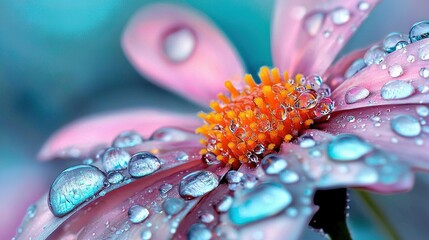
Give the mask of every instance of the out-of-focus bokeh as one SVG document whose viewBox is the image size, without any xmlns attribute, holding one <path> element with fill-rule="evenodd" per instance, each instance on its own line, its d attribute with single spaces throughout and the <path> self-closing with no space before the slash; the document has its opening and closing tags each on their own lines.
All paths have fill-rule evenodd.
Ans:
<svg viewBox="0 0 429 240">
<path fill-rule="evenodd" d="M 36 161 L 37 151 L 53 132 L 71 121 L 94 113 L 127 108 L 146 107 L 168 109 L 176 111 L 195 112 L 200 108 L 150 83 L 136 72 L 124 56 L 120 44 L 121 34 L 128 20 L 141 7 L 155 1 L 139 0 L 120 1 L 116 0 L 42 0 L 19 1 L 15 0 L 0 0 L 0 194 L 0 239 L 10 239 L 15 233 L 28 205 L 34 202 L 47 191 L 52 180 L 65 166 L 61 163 L 41 163 Z M 271 65 L 270 46 L 270 24 L 274 1 L 260 0 L 219 0 L 213 1 L 183 0 L 173 2 L 195 8 L 211 18 L 225 33 L 241 55 L 249 72 L 255 74 L 261 65 Z M 343 53 L 366 46 L 381 39 L 392 31 L 407 32 L 414 22 L 429 19 L 427 0 L 386 0 L 381 3 L 358 31 Z M 374 196 L 399 233 L 406 239 L 424 239 L 429 208 L 424 197 L 428 195 L 429 179 L 420 174 L 413 192 L 391 196 Z M 351 224 L 357 239 L 385 239 L 384 233 L 377 228 L 377 222 L 370 221 L 371 213 L 352 195 Z M 308 239 L 319 239 L 317 234 L 308 232 Z"/>
</svg>

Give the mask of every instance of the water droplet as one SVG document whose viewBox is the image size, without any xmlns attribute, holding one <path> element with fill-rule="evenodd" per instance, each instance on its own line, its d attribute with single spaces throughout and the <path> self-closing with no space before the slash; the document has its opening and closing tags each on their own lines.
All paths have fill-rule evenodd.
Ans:
<svg viewBox="0 0 429 240">
<path fill-rule="evenodd" d="M 217 158 L 215 154 L 211 152 L 209 152 L 207 153 L 202 156 L 202 160 L 207 164 L 209 165 L 220 164 L 220 162 Z"/>
<path fill-rule="evenodd" d="M 227 178 L 228 183 L 240 183 L 244 174 L 240 172 L 234 170 L 230 170 L 226 175 L 226 180 Z"/>
<path fill-rule="evenodd" d="M 277 155 L 272 154 L 268 155 L 262 159 L 261 166 L 267 175 L 274 175 L 279 173 L 287 167 L 287 161 L 278 155 Z"/>
<path fill-rule="evenodd" d="M 196 223 L 192 225 L 191 226 L 187 235 L 188 239 L 189 240 L 209 240 L 212 238 L 212 234 L 210 230 L 203 224 L 199 223 Z"/>
<path fill-rule="evenodd" d="M 374 46 L 373 46 L 365 53 L 364 57 L 364 61 L 369 67 L 369 65 L 378 64 L 382 63 L 386 54 L 382 48 L 380 46 L 376 45 Z"/>
<path fill-rule="evenodd" d="M 426 61 L 424 60 L 429 60 L 429 44 L 425 44 L 427 45 L 424 45 L 420 47 L 419 47 L 418 51 L 418 55 L 420 59 Z"/>
<path fill-rule="evenodd" d="M 320 30 L 323 24 L 324 18 L 325 18 L 325 14 L 321 12 L 314 12 L 306 16 L 303 23 L 305 29 L 310 36 L 315 36 Z"/>
<path fill-rule="evenodd" d="M 128 215 L 129 219 L 132 223 L 140 223 L 147 219 L 148 215 L 149 217 L 149 213 L 148 209 L 140 205 L 135 205 L 131 207 L 130 207 L 128 211 Z"/>
<path fill-rule="evenodd" d="M 116 171 L 112 171 L 107 174 L 107 179 L 110 184 L 115 184 L 119 183 L 123 181 L 124 177 L 121 173 L 121 172 Z"/>
<path fill-rule="evenodd" d="M 229 196 L 225 196 L 216 206 L 216 210 L 221 213 L 226 212 L 229 210 L 233 202 L 233 198 L 232 197 L 228 195 Z"/>
<path fill-rule="evenodd" d="M 183 141 L 187 139 L 190 133 L 180 129 L 174 128 L 161 128 L 152 133 L 151 137 L 148 139 L 152 140 L 165 142 L 178 141 Z"/>
<path fill-rule="evenodd" d="M 429 108 L 423 105 L 419 105 L 421 106 L 417 106 L 416 109 L 417 114 L 422 117 L 427 117 L 429 114 Z"/>
<path fill-rule="evenodd" d="M 429 78 L 429 69 L 424 67 L 419 70 L 419 75 L 423 78 Z"/>
<path fill-rule="evenodd" d="M 316 75 L 311 75 L 304 78 L 306 79 L 305 84 L 310 86 L 311 88 L 312 89 L 317 91 L 321 86 L 322 88 L 323 81 L 321 77 L 322 76 Z"/>
<path fill-rule="evenodd" d="M 218 177 L 214 173 L 207 171 L 196 171 L 185 176 L 181 181 L 179 187 L 179 192 L 180 196 L 186 199 L 191 199 L 202 196 L 211 191 L 217 187 L 219 183 Z"/>
<path fill-rule="evenodd" d="M 152 154 L 148 152 L 141 152 L 134 154 L 130 159 L 128 171 L 131 176 L 136 178 L 145 176 L 153 173 L 159 169 L 160 169 L 161 165 L 160 161 L 157 157 Z"/>
<path fill-rule="evenodd" d="M 416 23 L 415 23 L 410 30 L 409 35 L 410 41 L 413 43 L 429 37 L 429 21 L 424 21 Z"/>
<path fill-rule="evenodd" d="M 329 38 L 331 35 L 331 31 L 326 30 L 326 31 L 323 32 L 323 36 L 326 38 Z"/>
<path fill-rule="evenodd" d="M 351 14 L 349 10 L 345 8 L 341 7 L 338 7 L 331 12 L 330 16 L 333 23 L 337 25 L 342 25 L 346 23 L 350 20 L 351 16 Z"/>
<path fill-rule="evenodd" d="M 413 63 L 415 60 L 415 56 L 414 55 L 410 55 L 407 57 L 407 61 L 410 63 Z"/>
<path fill-rule="evenodd" d="M 390 34 L 386 36 L 383 42 L 383 49 L 388 53 L 390 53 L 403 48 L 408 45 L 408 36 L 406 36 L 396 32 L 392 33 L 390 33 Z"/>
<path fill-rule="evenodd" d="M 259 161 L 259 157 L 255 154 L 254 153 L 249 151 L 249 152 L 246 153 L 246 157 L 249 163 L 258 163 Z"/>
<path fill-rule="evenodd" d="M 114 147 L 109 147 L 104 153 L 102 157 L 102 164 L 106 172 L 117 170 L 121 170 L 127 168 L 130 158 L 130 156 L 128 152 L 120 148 Z"/>
<path fill-rule="evenodd" d="M 309 90 L 300 94 L 294 104 L 295 108 L 300 109 L 309 109 L 314 108 L 317 103 L 317 92 L 313 90 Z"/>
<path fill-rule="evenodd" d="M 370 4 L 368 2 L 364 1 L 360 1 L 357 6 L 360 11 L 366 11 L 370 8 Z"/>
<path fill-rule="evenodd" d="M 330 114 L 333 110 L 335 105 L 333 101 L 329 98 L 323 98 L 325 99 L 321 99 L 315 108 L 314 113 L 316 117 L 322 117 Z"/>
<path fill-rule="evenodd" d="M 209 223 L 213 222 L 214 218 L 215 217 L 211 214 L 209 213 L 205 213 L 203 214 L 199 217 L 202 222 L 205 223 Z"/>
<path fill-rule="evenodd" d="M 161 196 L 165 196 L 169 190 L 170 191 L 172 189 L 173 185 L 168 183 L 164 183 L 159 187 L 159 191 L 161 195 Z"/>
<path fill-rule="evenodd" d="M 141 233 L 141 240 L 150 240 L 152 237 L 152 232 L 150 230 L 146 229 L 147 230 L 143 230 Z"/>
<path fill-rule="evenodd" d="M 342 161 L 352 161 L 357 160 L 366 154 L 372 151 L 373 149 L 372 145 L 369 144 L 359 137 L 354 135 L 348 134 L 340 134 L 332 139 L 327 146 L 327 153 L 329 158 L 333 160 Z"/>
<path fill-rule="evenodd" d="M 104 185 L 105 177 L 104 173 L 97 168 L 91 165 L 79 165 L 67 169 L 60 173 L 51 186 L 49 194 L 49 206 L 52 212 L 55 216 L 60 217 L 70 212 L 82 203 L 102 190 Z"/>
<path fill-rule="evenodd" d="M 134 131 L 126 131 L 121 133 L 114 139 L 114 140 L 112 144 L 113 147 L 119 147 L 123 148 L 126 147 L 132 147 L 142 143 L 144 141 L 143 140 L 142 136 L 138 133 Z"/>
<path fill-rule="evenodd" d="M 412 116 L 410 115 L 402 114 L 404 115 L 399 115 L 394 117 L 391 121 L 390 124 L 393 131 L 397 134 L 404 137 L 413 137 L 418 136 L 421 132 L 421 126 L 418 120 Z"/>
<path fill-rule="evenodd" d="M 232 222 L 237 225 L 243 225 L 263 219 L 275 215 L 291 204 L 292 200 L 292 195 L 281 185 L 274 183 L 264 183 L 254 188 L 246 191 L 234 199 L 234 202 L 229 211 L 229 217 Z"/>
<path fill-rule="evenodd" d="M 174 153 L 174 158 L 178 161 L 188 161 L 189 159 L 189 155 L 186 153 L 182 151 L 178 151 Z"/>
<path fill-rule="evenodd" d="M 355 117 L 350 115 L 346 117 L 346 120 L 349 122 L 355 122 Z"/>
<path fill-rule="evenodd" d="M 305 136 L 300 136 L 298 140 L 299 142 L 300 147 L 303 148 L 308 148 L 312 147 L 316 145 L 316 141 L 309 135 L 303 135 Z"/>
<path fill-rule="evenodd" d="M 403 69 L 400 65 L 396 64 L 397 65 L 393 65 L 389 67 L 388 72 L 390 76 L 395 78 L 401 76 L 403 73 Z"/>
<path fill-rule="evenodd" d="M 264 145 L 262 144 L 257 144 L 254 149 L 254 153 L 257 155 L 262 155 L 265 151 L 266 150 Z"/>
<path fill-rule="evenodd" d="M 428 93 L 429 91 L 429 87 L 425 85 L 422 85 L 417 88 L 417 89 L 419 92 L 425 94 L 423 93 Z"/>
<path fill-rule="evenodd" d="M 169 217 L 178 213 L 184 208 L 185 204 L 184 200 L 179 198 L 167 198 L 163 203 L 163 205 L 162 205 L 165 212 Z"/>
<path fill-rule="evenodd" d="M 380 92 L 381 93 L 381 97 L 386 100 L 401 99 L 407 98 L 413 94 L 415 89 L 414 88 L 411 84 L 402 80 L 392 80 L 394 81 L 390 81 L 383 85 Z"/>
<path fill-rule="evenodd" d="M 29 219 L 31 219 L 35 217 L 37 212 L 37 205 L 35 204 L 33 204 L 29 206 L 27 210 L 26 217 Z"/>
<path fill-rule="evenodd" d="M 174 62 L 181 62 L 186 60 L 190 57 L 194 50 L 196 45 L 196 39 L 194 34 L 192 30 L 186 27 L 180 27 L 182 28 L 177 28 L 168 33 L 164 40 L 164 53 L 168 59 Z"/>
<path fill-rule="evenodd" d="M 359 72 L 367 66 L 364 60 L 365 59 L 358 59 L 354 61 L 346 71 L 344 75 L 344 78 L 347 79 L 353 76 Z"/>
<path fill-rule="evenodd" d="M 369 90 L 363 87 L 359 86 L 354 86 L 350 88 L 349 88 L 346 93 L 345 96 L 345 102 L 348 104 L 352 104 L 360 101 L 367 98 L 368 97 L 370 93 Z"/>
<path fill-rule="evenodd" d="M 279 175 L 280 180 L 284 183 L 288 184 L 295 183 L 299 181 L 299 176 L 295 171 L 289 170 L 284 170 L 286 171 L 282 171 Z"/>
</svg>

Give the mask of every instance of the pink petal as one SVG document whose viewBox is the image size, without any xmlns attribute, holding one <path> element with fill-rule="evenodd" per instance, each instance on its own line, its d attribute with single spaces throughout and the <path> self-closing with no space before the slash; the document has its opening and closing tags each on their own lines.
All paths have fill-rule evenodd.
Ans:
<svg viewBox="0 0 429 240">
<path fill-rule="evenodd" d="M 237 53 L 222 33 L 208 20 L 198 13 L 180 6 L 165 4 L 154 4 L 139 11 L 128 24 L 122 39 L 122 45 L 127 56 L 135 67 L 142 73 L 158 84 L 182 95 L 191 100 L 201 104 L 207 104 L 211 100 L 215 98 L 217 93 L 224 91 L 224 82 L 229 79 L 234 80 L 242 79 L 243 71 L 242 63 Z M 169 35 L 177 31 L 182 29 L 177 39 L 183 40 L 180 46 L 173 46 L 170 50 L 177 54 L 177 61 L 171 61 L 165 51 L 164 43 Z M 193 46 L 192 39 L 196 40 Z M 192 52 L 186 58 L 188 52 Z"/>
<path fill-rule="evenodd" d="M 295 73 L 324 75 L 324 73 L 333 61 L 338 53 L 373 8 L 380 0 L 369 0 L 364 2 L 369 4 L 366 10 L 359 10 L 360 0 L 341 1 L 341 0 L 326 1 L 304 0 L 298 0 L 286 1 L 278 0 L 276 4 L 272 35 L 272 52 L 274 64 L 281 69 Z M 339 19 L 344 24 L 336 25 L 332 19 L 334 10 L 341 7 L 347 9 L 350 14 L 349 19 L 345 18 Z M 307 31 L 307 26 L 312 26 L 311 31 Z"/>
<path fill-rule="evenodd" d="M 429 103 L 429 94 L 427 94 L 428 83 L 428 79 L 423 77 L 421 73 L 422 69 L 426 67 L 428 72 L 429 70 L 427 61 L 422 60 L 420 56 L 422 53 L 423 46 L 429 48 L 429 39 L 425 39 L 409 45 L 403 50 L 396 51 L 386 56 L 384 62 L 379 65 L 371 65 L 365 68 L 349 79 L 345 81 L 337 88 L 333 92 L 331 97 L 336 103 L 336 111 L 360 108 L 369 106 L 390 105 L 424 103 Z M 393 99 L 385 100 L 381 95 L 381 91 L 384 85 L 391 81 L 402 81 L 414 88 L 414 93 L 407 97 L 399 99 Z M 355 96 L 352 89 L 367 89 L 370 95 L 355 102 L 346 101 L 347 96 Z M 393 73 L 401 69 L 403 73 L 396 77 Z M 409 59 L 409 56 L 413 56 L 415 60 L 412 63 Z"/>
<path fill-rule="evenodd" d="M 102 145 L 110 145 L 115 137 L 120 133 L 124 131 L 132 130 L 136 131 L 142 135 L 148 137 L 153 131 L 162 127 L 178 127 L 185 130 L 193 132 L 196 127 L 200 125 L 199 120 L 192 115 L 179 114 L 173 113 L 161 112 L 153 110 L 127 110 L 125 111 L 114 112 L 95 115 L 73 122 L 57 132 L 46 142 L 38 156 L 39 159 L 46 160 L 59 157 L 60 158 L 69 155 L 83 155 L 92 150 L 94 147 Z"/>
<path fill-rule="evenodd" d="M 412 167 L 418 169 L 429 170 L 429 158 L 427 152 L 429 145 L 429 130 L 425 122 L 429 122 L 429 118 L 425 110 L 429 111 L 428 104 L 424 105 L 408 105 L 386 106 L 381 106 L 365 108 L 339 112 L 332 115 L 330 120 L 323 124 L 318 125 L 319 128 L 333 134 L 346 133 L 351 133 L 360 136 L 375 145 L 389 152 L 391 152 L 401 157 L 401 159 Z M 410 116 L 416 120 L 415 125 L 419 125 L 420 133 L 416 136 L 405 137 L 398 134 L 393 130 L 392 125 L 396 122 L 395 118 L 402 115 Z M 415 128 L 409 128 L 407 134 L 411 134 Z"/>
</svg>

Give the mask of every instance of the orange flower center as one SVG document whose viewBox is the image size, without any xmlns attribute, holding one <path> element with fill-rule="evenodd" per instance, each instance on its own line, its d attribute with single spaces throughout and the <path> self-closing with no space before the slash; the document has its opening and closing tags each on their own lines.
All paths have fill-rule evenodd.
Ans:
<svg viewBox="0 0 429 240">
<path fill-rule="evenodd" d="M 222 94 L 217 95 L 220 101 L 212 101 L 209 106 L 214 110 L 209 113 L 200 113 L 199 117 L 206 123 L 195 131 L 205 137 L 201 142 L 206 147 L 200 151 L 206 159 L 214 159 L 237 167 L 242 163 L 257 163 L 265 156 L 279 150 L 280 145 L 284 142 L 289 142 L 298 136 L 300 131 L 309 128 L 316 119 L 326 119 L 333 110 L 334 103 L 329 97 L 329 89 L 322 87 L 321 78 L 317 76 L 305 77 L 298 73 L 294 78 L 290 78 L 287 72 L 281 75 L 277 68 L 271 69 L 263 66 L 259 73 L 261 83 L 257 84 L 250 74 L 245 75 L 244 80 L 247 85 L 241 90 L 236 89 L 229 80 L 225 84 L 230 96 Z"/>
</svg>

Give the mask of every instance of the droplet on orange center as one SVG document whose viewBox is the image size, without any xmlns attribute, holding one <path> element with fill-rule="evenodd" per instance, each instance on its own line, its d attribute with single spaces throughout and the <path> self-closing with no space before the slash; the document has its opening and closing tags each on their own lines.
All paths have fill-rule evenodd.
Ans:
<svg viewBox="0 0 429 240">
<path fill-rule="evenodd" d="M 290 78 L 287 72 L 281 74 L 277 68 L 271 69 L 263 66 L 259 73 L 261 83 L 257 84 L 249 73 L 243 77 L 247 85 L 241 91 L 234 87 L 229 80 L 225 84 L 229 94 L 218 94 L 219 101 L 212 101 L 209 106 L 214 110 L 209 113 L 200 113 L 199 117 L 206 123 L 195 131 L 205 137 L 201 142 L 206 147 L 201 150 L 201 154 L 208 154 L 216 156 L 217 160 L 237 167 L 242 163 L 257 163 L 265 156 L 279 150 L 281 143 L 291 141 L 297 137 L 301 131 L 310 127 L 316 119 L 326 118 L 333 111 L 334 103 L 326 94 L 326 87 L 321 85 L 321 81 L 315 81 L 314 78 L 321 78 L 314 75 L 306 79 L 303 75 L 297 74 L 294 78 Z"/>
</svg>

